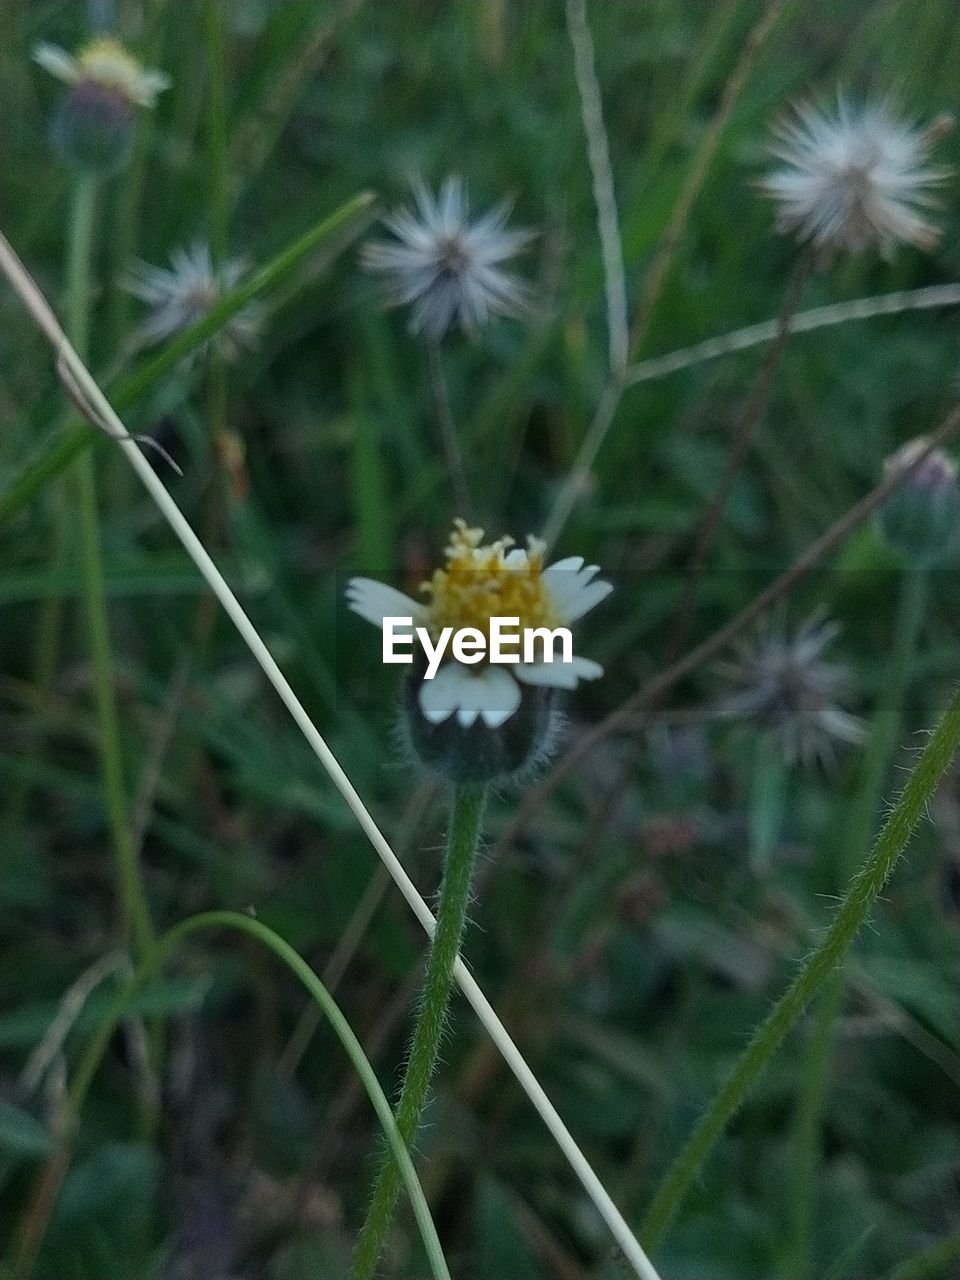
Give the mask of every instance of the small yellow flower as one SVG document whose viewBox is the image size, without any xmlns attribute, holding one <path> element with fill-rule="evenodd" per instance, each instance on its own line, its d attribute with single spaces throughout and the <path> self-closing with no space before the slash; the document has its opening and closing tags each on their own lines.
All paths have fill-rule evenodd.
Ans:
<svg viewBox="0 0 960 1280">
<path fill-rule="evenodd" d="M 365 578 L 353 578 L 347 588 L 349 608 L 380 628 L 388 616 L 409 617 L 436 639 L 446 627 L 456 632 L 474 627 L 490 641 L 492 618 L 518 618 L 520 632 L 546 627 L 569 626 L 606 598 L 613 587 L 598 577 L 599 568 L 575 556 L 544 566 L 545 545 L 538 538 L 528 537 L 526 549 L 515 547 L 510 537 L 483 544 L 483 531 L 456 520 L 441 567 L 420 587 L 428 602 L 417 601 L 383 583 Z M 422 681 L 417 696 L 421 712 L 433 726 L 454 717 L 464 730 L 478 721 L 495 730 L 519 711 L 523 687 L 573 690 L 581 680 L 596 680 L 603 672 L 598 663 L 576 655 L 565 661 L 519 660 L 502 665 L 466 665 L 448 659 L 433 679 Z"/>
<path fill-rule="evenodd" d="M 489 638 L 489 619 L 494 616 L 518 617 L 520 629 L 560 625 L 561 620 L 543 578 L 545 543 L 529 536 L 527 551 L 511 550 L 514 540 L 506 537 L 482 546 L 483 529 L 467 527 L 465 521 L 457 520 L 445 553 L 446 567 L 436 569 L 429 580 L 421 585 L 421 591 L 430 597 L 427 626 L 435 637 L 447 626 L 477 628 Z"/>
<path fill-rule="evenodd" d="M 159 94 L 171 86 L 172 80 L 162 71 L 146 68 L 115 39 L 107 35 L 90 40 L 73 56 L 61 47 L 50 43 L 41 43 L 35 47 L 33 55 L 35 62 L 58 79 L 71 86 L 91 85 L 118 97 L 131 106 L 153 107 Z"/>
</svg>

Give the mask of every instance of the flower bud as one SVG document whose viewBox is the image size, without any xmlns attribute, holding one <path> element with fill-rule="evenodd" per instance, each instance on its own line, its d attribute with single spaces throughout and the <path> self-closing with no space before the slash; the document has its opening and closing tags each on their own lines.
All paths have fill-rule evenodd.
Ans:
<svg viewBox="0 0 960 1280">
<path fill-rule="evenodd" d="M 931 568 L 949 558 L 960 546 L 960 491 L 956 466 L 942 450 L 934 449 L 912 471 L 879 509 L 876 516 L 876 528 L 887 543 L 908 564 L 917 568 Z M 908 468 L 928 444 L 922 437 L 909 442 L 885 461 L 885 471 L 888 476 Z"/>
<path fill-rule="evenodd" d="M 100 177 L 109 177 L 121 171 L 127 164 L 131 153 L 134 134 L 134 108 L 122 95 L 86 79 L 74 85 L 64 95 L 53 121 L 52 138 L 54 149 L 72 168 Z"/>
<path fill-rule="evenodd" d="M 455 714 L 437 724 L 429 720 L 421 708 L 419 697 L 426 663 L 413 666 L 403 684 L 400 732 L 405 746 L 413 757 L 446 780 L 457 784 L 519 782 L 549 760 L 553 753 L 563 717 L 560 707 L 560 690 L 547 686 L 524 686 L 517 709 L 503 724 L 492 728 L 480 717 L 467 727 L 462 726 Z"/>
<path fill-rule="evenodd" d="M 158 95 L 170 86 L 170 79 L 164 72 L 145 67 L 115 39 L 109 36 L 98 36 L 83 46 L 75 56 L 58 46 L 44 42 L 34 48 L 34 61 L 69 88 L 54 119 L 53 140 L 56 150 L 73 167 L 100 177 L 112 175 L 124 167 L 132 150 L 134 113 L 137 108 L 152 108 Z"/>
</svg>

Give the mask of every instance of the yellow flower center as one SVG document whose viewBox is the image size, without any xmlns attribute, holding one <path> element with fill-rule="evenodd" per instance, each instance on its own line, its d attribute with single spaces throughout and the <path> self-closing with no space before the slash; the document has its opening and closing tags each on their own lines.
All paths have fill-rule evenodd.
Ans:
<svg viewBox="0 0 960 1280">
<path fill-rule="evenodd" d="M 463 520 L 457 519 L 445 553 L 446 567 L 436 569 L 431 577 L 420 589 L 430 597 L 428 629 L 435 640 L 444 627 L 477 629 L 490 639 L 490 618 L 495 617 L 518 618 L 520 630 L 536 627 L 556 627 L 561 623 L 542 577 L 544 544 L 531 536 L 528 540 L 526 564 L 508 568 L 504 559 L 514 540 L 506 537 L 482 546 L 483 529 L 468 527 Z"/>
<path fill-rule="evenodd" d="M 92 39 L 77 53 L 77 62 L 82 71 L 84 78 L 107 90 L 115 92 L 134 103 L 140 100 L 140 84 L 144 71 L 142 64 L 112 37 L 105 36 Z"/>
</svg>

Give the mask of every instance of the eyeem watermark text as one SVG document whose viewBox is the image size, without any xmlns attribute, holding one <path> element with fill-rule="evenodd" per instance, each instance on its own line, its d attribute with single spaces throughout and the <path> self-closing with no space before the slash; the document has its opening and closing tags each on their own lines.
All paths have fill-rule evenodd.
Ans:
<svg viewBox="0 0 960 1280">
<path fill-rule="evenodd" d="M 413 642 L 418 640 L 429 663 L 424 678 L 429 680 L 434 678 L 449 648 L 451 656 L 459 663 L 470 665 L 486 662 L 497 664 L 571 662 L 573 658 L 572 632 L 567 628 L 529 627 L 521 629 L 518 617 L 491 617 L 489 621 L 489 639 L 483 631 L 470 627 L 461 628 L 443 627 L 435 643 L 426 627 L 413 627 L 413 617 L 388 616 L 383 619 L 383 660 L 385 664 L 409 664 L 413 662 Z M 559 644 L 559 660 L 555 654 Z"/>
</svg>

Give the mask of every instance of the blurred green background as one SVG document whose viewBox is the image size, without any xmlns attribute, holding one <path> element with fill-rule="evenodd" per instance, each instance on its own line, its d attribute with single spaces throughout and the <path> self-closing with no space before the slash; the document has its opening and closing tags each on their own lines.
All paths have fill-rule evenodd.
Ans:
<svg viewBox="0 0 960 1280">
<path fill-rule="evenodd" d="M 409 178 L 463 177 L 477 211 L 509 196 L 515 222 L 539 232 L 521 266 L 540 299 L 534 316 L 444 344 L 453 407 L 484 525 L 493 536 L 539 529 L 591 417 L 606 371 L 602 268 L 563 5 L 552 0 L 273 0 L 225 2 L 227 165 L 218 175 L 208 134 L 207 12 L 196 0 L 4 1 L 0 13 L 0 225 L 56 305 L 61 306 L 71 178 L 48 147 L 50 121 L 62 88 L 30 62 L 39 39 L 74 48 L 102 21 L 174 84 L 139 121 L 134 162 L 99 193 L 91 365 L 109 383 L 145 358 L 130 347 L 143 310 L 121 287 L 129 268 L 211 235 L 219 200 L 229 213 L 229 251 L 261 266 L 363 189 L 381 204 L 328 239 L 264 297 L 263 340 L 224 374 L 230 457 L 210 445 L 220 377 L 205 358 L 175 365 L 126 411 L 130 428 L 156 436 L 185 473 L 160 472 L 218 560 L 426 897 L 438 883 L 443 805 L 396 748 L 395 674 L 379 664 L 379 636 L 341 608 L 342 586 L 352 571 L 415 584 L 430 566 L 455 515 L 435 437 L 422 350 L 358 266 L 357 246 L 379 212 L 409 199 Z M 842 750 L 837 770 L 763 771 L 764 736 L 712 714 L 724 684 L 709 667 L 678 688 L 645 733 L 608 739 L 545 803 L 514 847 L 484 865 L 465 950 L 474 971 L 629 1222 L 638 1223 L 657 1183 L 752 1029 L 813 943 L 862 848 L 848 847 L 863 797 L 863 751 Z M 208 906 L 252 909 L 338 984 L 338 998 L 389 1092 L 401 1065 L 425 940 L 354 823 L 115 447 L 96 448 L 102 535 L 126 785 L 158 926 Z M 194 940 L 139 1005 L 165 1028 L 162 1121 L 146 1138 L 138 1117 L 144 1086 L 136 1035 L 118 1036 L 83 1110 L 74 1160 L 52 1214 L 35 1273 L 46 1280 L 342 1277 L 367 1197 L 377 1125 L 329 1029 L 305 1035 L 302 990 L 251 944 Z M 803 1022 L 721 1142 L 655 1259 L 665 1280 L 883 1276 L 955 1228 L 960 1210 L 960 782 L 950 778 L 854 953 L 832 1042 L 822 1113 L 802 1119 L 814 1025 Z M 26 1089 L 23 1072 L 72 983 L 120 944 L 68 477 L 58 475 L 4 524 L 0 545 L 0 1253 L 12 1250 L 46 1152 L 59 1090 L 106 1007 L 112 978 L 90 994 L 42 1088 Z M 960 25 L 953 0 L 787 0 L 739 96 L 667 277 L 641 355 L 654 355 L 777 314 L 797 252 L 756 190 L 769 123 L 798 95 L 890 96 L 918 120 L 958 108 Z M 939 423 L 957 391 L 956 313 L 933 311 L 857 323 L 793 340 L 724 517 L 699 598 L 691 640 L 710 634 L 879 478 L 886 454 Z M 618 592 L 584 627 L 584 650 L 608 669 L 568 707 L 573 727 L 598 721 L 664 663 L 695 530 L 722 475 L 730 434 L 763 360 L 760 348 L 629 390 L 560 549 L 601 563 Z M 624 1274 L 601 1222 L 482 1031 L 459 999 L 421 1149 L 421 1173 L 454 1274 L 479 1280 L 608 1280 Z M 632 298 L 636 300 L 682 184 L 761 7 L 752 0 L 595 0 L 590 7 Z M 836 655 L 854 674 L 851 707 L 868 719 L 881 703 L 904 572 L 867 526 L 789 600 L 791 626 L 822 604 L 844 625 Z M 0 488 L 5 494 L 68 428 L 49 353 L 9 288 L 0 288 Z M 933 576 L 879 798 L 889 800 L 957 674 L 956 561 Z M 868 253 L 818 272 L 804 290 L 804 306 L 954 280 L 960 258 L 955 178 L 946 188 L 941 247 L 884 262 Z M 404 1205 L 386 1273 L 414 1280 L 429 1274 Z M 504 792 L 487 819 L 491 848 L 519 803 Z M 749 848 L 765 821 L 776 833 L 758 860 Z M 43 643 L 54 645 L 51 679 L 37 683 Z M 956 133 L 936 153 L 956 166 Z"/>
</svg>

